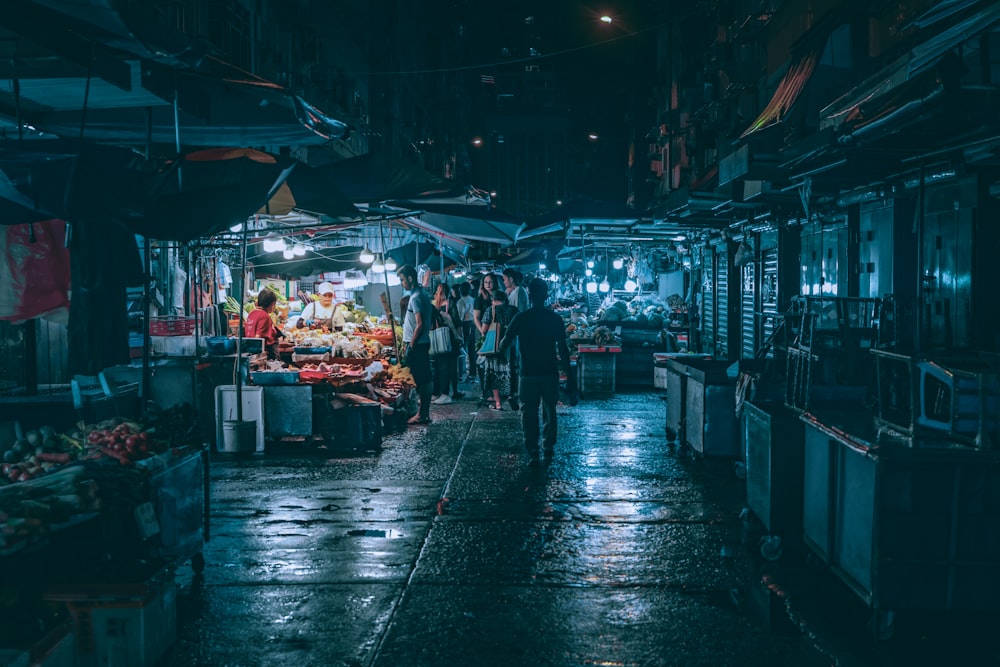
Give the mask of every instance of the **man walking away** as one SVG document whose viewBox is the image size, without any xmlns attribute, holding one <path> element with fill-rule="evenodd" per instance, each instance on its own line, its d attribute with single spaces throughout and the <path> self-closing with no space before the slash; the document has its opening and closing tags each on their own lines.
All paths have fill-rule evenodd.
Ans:
<svg viewBox="0 0 1000 667">
<path fill-rule="evenodd" d="M 548 290 L 546 282 L 538 277 L 529 282 L 528 293 L 531 307 L 515 316 L 500 344 L 501 351 L 505 351 L 517 340 L 521 356 L 519 392 L 521 404 L 522 422 L 529 466 L 536 467 L 539 463 L 539 436 L 541 436 L 546 460 L 551 460 L 557 437 L 556 405 L 558 401 L 560 365 L 567 376 L 567 390 L 572 399 L 576 394 L 576 384 L 571 372 L 568 346 L 562 318 L 545 306 Z M 539 426 L 539 405 L 542 411 L 541 435 Z"/>
<path fill-rule="evenodd" d="M 429 412 L 432 389 L 432 377 L 430 359 L 430 341 L 429 334 L 432 318 L 432 304 L 430 298 L 418 282 L 416 269 L 411 265 L 402 265 L 397 272 L 402 288 L 408 291 L 409 300 L 404 314 L 402 339 L 404 348 L 404 357 L 416 384 L 419 404 L 418 414 L 409 420 L 408 424 L 431 424 Z"/>
</svg>

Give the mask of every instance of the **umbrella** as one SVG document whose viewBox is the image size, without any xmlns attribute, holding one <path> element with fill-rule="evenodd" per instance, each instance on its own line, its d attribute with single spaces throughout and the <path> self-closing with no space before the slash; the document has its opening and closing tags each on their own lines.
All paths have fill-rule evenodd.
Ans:
<svg viewBox="0 0 1000 667">
<path fill-rule="evenodd" d="M 493 208 L 478 204 L 466 205 L 430 205 L 421 207 L 420 212 L 407 217 L 409 222 L 429 233 L 446 235 L 470 241 L 479 241 L 507 246 L 512 244 L 523 225 L 520 219 L 504 214 Z M 402 205 L 398 201 L 392 205 L 396 207 Z"/>
<path fill-rule="evenodd" d="M 316 183 L 322 189 L 333 183 L 353 202 L 380 202 L 395 199 L 407 199 L 439 193 L 449 193 L 454 184 L 415 165 L 393 160 L 381 153 L 369 153 L 314 168 Z"/>
<path fill-rule="evenodd" d="M 188 154 L 151 174 L 133 171 L 119 182 L 116 195 L 122 206 L 113 214 L 135 233 L 147 235 L 154 238 L 185 241 L 212 234 L 241 223 L 254 214 L 287 177 L 289 168 L 271 155 L 250 149 L 211 149 Z M 112 172 L 104 178 L 115 178 Z"/>
<path fill-rule="evenodd" d="M 293 208 L 320 214 L 334 218 L 355 218 L 362 215 L 349 197 L 340 190 L 334 174 L 327 170 L 314 168 L 299 163 L 293 170 L 268 203 L 258 212 L 273 215 L 283 215 L 289 213 Z"/>
<path fill-rule="evenodd" d="M 436 245 L 426 242 L 412 242 L 387 251 L 386 255 L 392 258 L 400 265 L 409 264 L 415 266 L 419 264 L 426 264 L 433 270 L 439 270 L 441 266 L 441 260 L 442 254 Z M 457 266 L 457 262 L 446 253 L 444 255 L 444 270 Z"/>
<path fill-rule="evenodd" d="M 148 160 L 127 149 L 90 143 L 59 140 L 27 140 L 3 143 L 0 147 L 0 219 L 7 224 L 26 223 L 56 218 L 74 222 L 90 222 L 100 225 L 123 226 L 131 232 L 165 240 L 185 240 L 207 235 L 245 221 L 288 174 L 283 166 L 274 156 L 247 149 L 222 149 L 199 151 L 182 156 L 179 160 Z"/>
</svg>

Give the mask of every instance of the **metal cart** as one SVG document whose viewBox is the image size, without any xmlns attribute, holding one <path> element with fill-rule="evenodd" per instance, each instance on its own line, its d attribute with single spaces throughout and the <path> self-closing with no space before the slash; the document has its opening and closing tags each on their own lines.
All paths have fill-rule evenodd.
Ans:
<svg viewBox="0 0 1000 667">
<path fill-rule="evenodd" d="M 743 407 L 741 429 L 746 462 L 747 502 L 750 510 L 761 522 L 767 534 L 761 541 L 761 554 L 770 561 L 780 558 L 787 538 L 799 538 L 802 532 L 803 508 L 804 426 L 797 412 L 776 401 L 747 401 Z"/>
<path fill-rule="evenodd" d="M 190 560 L 192 568 L 198 574 L 204 570 L 205 562 L 202 551 L 203 545 L 209 538 L 209 505 L 210 495 L 208 450 L 205 446 L 170 461 L 165 467 L 152 472 L 149 480 L 151 498 L 159 531 L 158 555 L 172 559 L 179 565 Z"/>
<path fill-rule="evenodd" d="M 895 612 L 902 610 L 949 611 L 1000 611 L 1000 507 L 995 500 L 1000 494 L 1000 454 L 941 440 L 913 440 L 890 432 L 858 429 L 857 414 L 817 417 L 806 412 L 801 418 L 805 424 L 804 493 L 804 540 L 807 546 L 874 611 L 872 630 L 877 640 L 891 634 Z"/>
</svg>

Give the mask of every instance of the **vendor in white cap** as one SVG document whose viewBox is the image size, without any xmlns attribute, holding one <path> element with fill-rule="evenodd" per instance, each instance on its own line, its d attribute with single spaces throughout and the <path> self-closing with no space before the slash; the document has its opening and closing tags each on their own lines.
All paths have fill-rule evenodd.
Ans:
<svg viewBox="0 0 1000 667">
<path fill-rule="evenodd" d="M 319 301 L 311 303 L 305 306 L 296 324 L 298 328 L 306 327 L 338 331 L 343 329 L 345 322 L 345 317 L 338 304 L 334 304 L 334 288 L 332 284 L 324 281 L 318 285 L 316 290 L 319 296 Z"/>
</svg>

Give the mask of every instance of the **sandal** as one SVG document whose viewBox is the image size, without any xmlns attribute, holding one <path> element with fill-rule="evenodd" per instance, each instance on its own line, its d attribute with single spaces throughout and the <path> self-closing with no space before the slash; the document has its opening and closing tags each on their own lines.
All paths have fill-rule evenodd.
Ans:
<svg viewBox="0 0 1000 667">
<path fill-rule="evenodd" d="M 431 423 L 431 419 L 427 417 L 414 416 L 407 421 L 407 424 L 412 425 L 427 425 Z"/>
<path fill-rule="evenodd" d="M 489 407 L 491 410 L 502 411 L 503 409 L 502 405 L 498 405 L 490 402 Z"/>
</svg>

